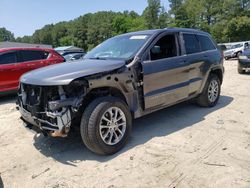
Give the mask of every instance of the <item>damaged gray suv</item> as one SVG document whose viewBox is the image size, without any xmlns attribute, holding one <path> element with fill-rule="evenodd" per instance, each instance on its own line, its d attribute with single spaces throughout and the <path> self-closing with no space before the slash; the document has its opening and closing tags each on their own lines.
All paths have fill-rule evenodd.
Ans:
<svg viewBox="0 0 250 188">
<path fill-rule="evenodd" d="M 21 118 L 29 128 L 54 137 L 64 137 L 68 135 L 72 128 L 79 128 L 84 144 L 92 151 L 98 154 L 107 155 L 116 153 L 125 145 L 131 132 L 132 120 L 161 109 L 191 99 L 196 99 L 199 106 L 212 107 L 216 105 L 219 99 L 224 70 L 223 65 L 223 55 L 208 33 L 191 29 L 168 28 L 166 29 L 152 30 L 130 33 L 114 37 L 100 44 L 86 55 L 83 60 L 77 62 L 54 65 L 27 73 L 21 79 L 18 94 L 18 108 L 21 114 Z"/>
</svg>

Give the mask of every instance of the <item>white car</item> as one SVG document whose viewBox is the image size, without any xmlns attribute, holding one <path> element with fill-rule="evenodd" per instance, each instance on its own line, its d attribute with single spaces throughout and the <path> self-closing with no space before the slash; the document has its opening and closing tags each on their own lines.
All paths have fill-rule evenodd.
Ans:
<svg viewBox="0 0 250 188">
<path fill-rule="evenodd" d="M 227 60 L 231 58 L 234 58 L 239 56 L 249 45 L 248 43 L 241 43 L 231 46 L 231 48 L 225 51 L 224 52 L 224 58 Z"/>
</svg>

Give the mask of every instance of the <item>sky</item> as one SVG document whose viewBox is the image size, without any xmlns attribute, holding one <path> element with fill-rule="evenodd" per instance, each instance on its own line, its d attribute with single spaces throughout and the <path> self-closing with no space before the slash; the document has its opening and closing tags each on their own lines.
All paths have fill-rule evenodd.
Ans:
<svg viewBox="0 0 250 188">
<path fill-rule="evenodd" d="M 90 12 L 92 13 L 100 11 L 123 11 L 125 10 L 134 11 L 141 14 L 147 6 L 147 0 L 0 0 L 0 27 L 4 27 L 14 33 L 15 37 L 21 37 L 25 35 L 32 35 L 36 29 L 40 29 L 47 24 L 56 23 L 62 21 L 68 21 Z M 165 8 L 168 8 L 168 0 L 163 0 Z"/>
</svg>

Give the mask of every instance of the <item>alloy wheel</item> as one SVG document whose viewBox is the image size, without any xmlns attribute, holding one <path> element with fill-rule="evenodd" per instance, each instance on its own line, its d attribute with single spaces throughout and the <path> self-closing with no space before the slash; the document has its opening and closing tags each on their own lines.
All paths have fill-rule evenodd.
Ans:
<svg viewBox="0 0 250 188">
<path fill-rule="evenodd" d="M 114 145 L 120 142 L 124 136 L 126 129 L 126 117 L 124 113 L 120 108 L 116 107 L 110 107 L 109 109 L 105 111 L 101 118 L 99 126 L 99 129 L 100 135 L 105 144 L 110 145 Z"/>
<path fill-rule="evenodd" d="M 214 102 L 217 100 L 219 93 L 219 85 L 217 81 L 216 80 L 212 80 L 210 83 L 210 84 L 208 88 L 208 97 L 209 101 L 213 103 Z"/>
</svg>

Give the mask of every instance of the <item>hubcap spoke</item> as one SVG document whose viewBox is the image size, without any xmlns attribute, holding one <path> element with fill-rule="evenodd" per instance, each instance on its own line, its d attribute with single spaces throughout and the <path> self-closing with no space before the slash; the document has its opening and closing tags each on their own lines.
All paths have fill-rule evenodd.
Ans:
<svg viewBox="0 0 250 188">
<path fill-rule="evenodd" d="M 118 128 L 117 130 L 120 134 L 121 135 L 123 136 L 123 132 Z"/>
<path fill-rule="evenodd" d="M 121 124 L 117 124 L 117 127 L 124 126 L 126 124 L 124 123 L 119 123 Z"/>
<path fill-rule="evenodd" d="M 110 132 L 110 136 L 108 140 L 108 143 L 111 144 L 113 136 L 113 132 Z"/>
<path fill-rule="evenodd" d="M 108 119 L 107 119 L 104 115 L 102 119 L 107 122 L 110 123 L 112 121 Z"/>
<path fill-rule="evenodd" d="M 118 116 L 118 110 L 115 110 L 114 120 L 116 121 Z"/>
<path fill-rule="evenodd" d="M 116 141 L 118 138 L 119 138 L 116 132 L 117 131 L 114 131 L 114 136 Z"/>
<path fill-rule="evenodd" d="M 100 128 L 103 129 L 109 129 L 109 126 L 107 125 L 100 125 Z"/>
<path fill-rule="evenodd" d="M 116 118 L 116 122 L 119 122 L 123 117 L 124 116 L 120 116 L 117 120 Z"/>
<path fill-rule="evenodd" d="M 109 130 L 104 134 L 103 139 L 106 139 L 110 132 Z"/>
</svg>

